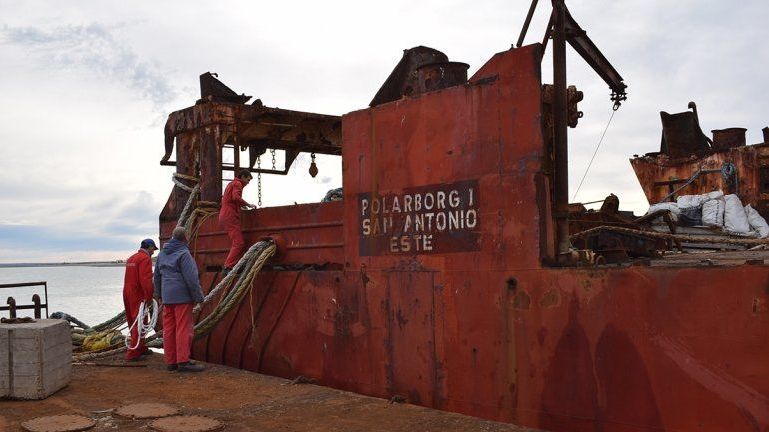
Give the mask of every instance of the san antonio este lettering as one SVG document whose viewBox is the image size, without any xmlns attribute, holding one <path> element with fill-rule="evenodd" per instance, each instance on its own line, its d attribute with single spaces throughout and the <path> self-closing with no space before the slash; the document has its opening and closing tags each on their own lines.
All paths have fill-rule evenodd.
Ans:
<svg viewBox="0 0 769 432">
<path fill-rule="evenodd" d="M 479 221 L 477 181 L 466 181 L 445 185 L 433 185 L 405 190 L 401 193 L 379 195 L 359 194 L 359 230 L 362 255 L 378 255 L 386 253 L 411 253 L 456 252 L 464 250 L 477 250 Z"/>
</svg>

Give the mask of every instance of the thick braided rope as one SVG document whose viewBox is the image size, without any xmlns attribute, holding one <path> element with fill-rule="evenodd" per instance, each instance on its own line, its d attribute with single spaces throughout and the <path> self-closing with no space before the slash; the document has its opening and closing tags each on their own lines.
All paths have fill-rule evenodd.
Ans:
<svg viewBox="0 0 769 432">
<path fill-rule="evenodd" d="M 172 180 L 175 185 L 183 190 L 187 191 L 190 194 L 180 215 L 177 222 L 177 226 L 185 226 L 194 202 L 200 190 L 199 180 L 194 177 L 178 173 L 174 173 L 172 176 Z M 196 186 L 192 187 L 188 186 L 178 179 L 183 179 L 189 181 L 194 182 Z"/>
<path fill-rule="evenodd" d="M 179 217 L 177 222 L 177 226 L 185 226 L 194 202 L 198 194 L 200 189 L 200 185 L 196 185 L 192 190 L 184 207 Z"/>
<path fill-rule="evenodd" d="M 213 330 L 223 317 L 237 305 L 252 288 L 254 279 L 268 259 L 275 253 L 276 247 L 271 241 L 261 241 L 252 246 L 247 254 L 242 257 L 236 265 L 232 272 L 219 283 L 216 288 L 212 290 L 206 295 L 202 304 L 208 303 L 225 287 L 229 285 L 236 275 L 236 269 L 247 267 L 248 271 L 241 275 L 238 280 L 219 302 L 215 308 L 201 321 L 195 325 L 195 337 L 197 338 L 206 334 Z M 77 362 L 87 361 L 122 353 L 126 351 L 125 345 L 115 344 L 102 351 L 97 352 L 73 355 L 73 360 Z M 148 337 L 145 341 L 148 347 L 162 348 L 162 331 Z"/>
<path fill-rule="evenodd" d="M 250 263 L 258 255 L 264 254 L 263 252 L 271 242 L 264 241 L 260 241 L 251 246 L 236 264 L 230 273 L 221 280 L 206 296 L 203 303 L 195 306 L 192 313 L 198 313 L 202 307 L 218 294 L 221 291 L 227 287 L 234 281 L 236 276 L 242 272 L 240 271 Z M 238 285 L 242 279 L 242 276 L 238 281 Z"/>
<path fill-rule="evenodd" d="M 239 304 L 245 296 L 253 287 L 253 282 L 269 257 L 273 255 L 276 249 L 275 244 L 269 244 L 256 258 L 248 271 L 244 276 L 240 278 L 234 289 L 231 289 L 219 303 L 214 310 L 195 326 L 195 337 L 198 338 L 210 332 L 233 307 Z"/>
<path fill-rule="evenodd" d="M 63 312 L 55 312 L 50 315 L 51 318 L 58 319 L 62 319 L 67 321 L 74 325 L 77 328 L 82 329 L 83 333 L 88 334 L 114 329 L 124 323 L 125 323 L 125 311 L 123 311 L 108 320 L 93 326 L 89 326 L 75 317 Z"/>
<path fill-rule="evenodd" d="M 742 245 L 764 245 L 769 244 L 769 239 L 735 238 L 731 237 L 697 236 L 681 234 L 672 234 L 653 231 L 638 230 L 629 228 L 610 226 L 600 226 L 577 233 L 571 235 L 570 238 L 580 238 L 592 235 L 602 231 L 610 231 L 667 240 L 668 239 L 694 243 L 720 243 Z"/>
</svg>

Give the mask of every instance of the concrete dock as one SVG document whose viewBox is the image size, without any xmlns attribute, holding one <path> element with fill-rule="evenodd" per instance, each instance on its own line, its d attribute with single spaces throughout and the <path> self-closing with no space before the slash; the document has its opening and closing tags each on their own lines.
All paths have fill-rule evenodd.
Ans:
<svg viewBox="0 0 769 432">
<path fill-rule="evenodd" d="M 226 431 L 350 431 L 373 432 L 382 431 L 423 432 L 483 431 L 530 432 L 534 430 L 406 404 L 390 403 L 386 400 L 368 397 L 310 384 L 293 384 L 287 380 L 216 365 L 207 365 L 208 369 L 201 373 L 182 373 L 166 371 L 160 354 L 154 354 L 140 367 L 116 367 L 75 365 L 69 385 L 46 399 L 35 401 L 0 400 L 0 431 L 22 431 L 20 423 L 36 417 L 63 414 L 79 414 L 96 420 L 96 426 L 91 431 L 147 431 L 149 421 L 124 419 L 110 411 L 128 403 L 151 402 L 166 403 L 180 408 L 183 414 L 197 414 L 223 421 Z M 97 363 L 121 363 L 121 359 L 105 359 Z"/>
</svg>

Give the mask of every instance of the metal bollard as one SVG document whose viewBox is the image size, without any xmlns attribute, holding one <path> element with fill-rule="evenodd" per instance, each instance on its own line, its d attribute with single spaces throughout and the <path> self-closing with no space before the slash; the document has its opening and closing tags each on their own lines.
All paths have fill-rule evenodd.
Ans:
<svg viewBox="0 0 769 432">
<path fill-rule="evenodd" d="M 34 294 L 32 297 L 32 301 L 34 305 L 34 318 L 36 319 L 40 319 L 41 317 L 41 300 L 38 294 Z"/>
<path fill-rule="evenodd" d="M 7 303 L 9 306 L 9 313 L 10 319 L 12 319 L 16 318 L 16 302 L 14 298 L 12 297 L 8 297 L 7 299 Z"/>
</svg>

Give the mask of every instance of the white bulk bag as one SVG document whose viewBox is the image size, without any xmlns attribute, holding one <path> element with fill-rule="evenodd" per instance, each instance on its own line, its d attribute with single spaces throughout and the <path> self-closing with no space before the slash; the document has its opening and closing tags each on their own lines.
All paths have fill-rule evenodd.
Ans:
<svg viewBox="0 0 769 432">
<path fill-rule="evenodd" d="M 750 203 L 744 207 L 744 209 L 747 217 L 751 228 L 758 232 L 760 238 L 765 238 L 769 237 L 769 225 L 765 219 L 759 214 L 757 210 L 753 209 Z"/>
<path fill-rule="evenodd" d="M 711 227 L 723 227 L 724 221 L 725 202 L 723 198 L 718 198 L 709 200 L 703 203 L 702 208 L 702 221 L 703 225 Z"/>
<path fill-rule="evenodd" d="M 682 195 L 677 198 L 677 204 L 679 208 L 686 208 L 697 207 L 702 204 L 701 195 Z"/>
<path fill-rule="evenodd" d="M 750 224 L 744 208 L 738 196 L 734 194 L 724 196 L 725 203 L 724 228 L 729 232 L 739 234 L 746 234 L 750 232 Z"/>
<path fill-rule="evenodd" d="M 724 195 L 722 191 L 718 190 L 703 194 L 697 195 L 682 195 L 677 198 L 677 204 L 680 209 L 692 207 L 698 207 L 704 204 L 708 200 L 720 198 Z"/>
<path fill-rule="evenodd" d="M 717 199 L 722 198 L 724 197 L 724 193 L 720 190 L 716 190 L 718 191 L 713 191 L 703 195 L 707 197 L 707 199 Z"/>
<path fill-rule="evenodd" d="M 672 202 L 662 202 L 664 203 L 652 204 L 646 214 L 650 214 L 659 210 L 669 210 L 671 213 L 671 217 L 674 222 L 678 220 L 678 215 L 680 214 L 680 210 L 677 204 Z M 656 222 L 662 223 L 662 218 L 658 218 L 653 222 L 658 223 Z"/>
</svg>

